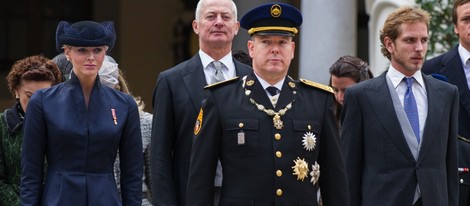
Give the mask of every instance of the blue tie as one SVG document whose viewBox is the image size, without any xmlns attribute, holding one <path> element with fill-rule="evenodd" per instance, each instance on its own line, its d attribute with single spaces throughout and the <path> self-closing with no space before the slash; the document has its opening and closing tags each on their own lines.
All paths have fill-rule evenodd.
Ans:
<svg viewBox="0 0 470 206">
<path fill-rule="evenodd" d="M 266 89 L 271 96 L 274 96 L 280 93 L 279 89 L 277 89 L 277 88 L 273 86 L 270 86 L 266 88 Z"/>
<path fill-rule="evenodd" d="M 418 143 L 420 142 L 419 121 L 417 106 L 415 98 L 413 94 L 412 86 L 414 82 L 414 78 L 412 77 L 405 77 L 406 82 L 407 86 L 407 89 L 404 96 L 404 109 L 406 114 L 408 118 L 414 133 L 417 139 Z"/>
</svg>

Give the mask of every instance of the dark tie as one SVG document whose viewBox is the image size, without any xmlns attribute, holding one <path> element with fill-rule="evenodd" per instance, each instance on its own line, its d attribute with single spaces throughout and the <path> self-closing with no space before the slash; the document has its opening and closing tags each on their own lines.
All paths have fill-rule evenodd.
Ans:
<svg viewBox="0 0 470 206">
<path fill-rule="evenodd" d="M 211 79 L 211 84 L 225 80 L 224 75 L 223 77 L 222 67 L 222 63 L 218 61 L 213 61 L 212 64 L 215 70 L 215 72 Z"/>
<path fill-rule="evenodd" d="M 273 86 L 270 86 L 266 88 L 266 89 L 271 96 L 274 96 L 280 93 L 280 90 Z"/>
<path fill-rule="evenodd" d="M 408 118 L 414 133 L 417 139 L 418 143 L 420 142 L 419 121 L 417 106 L 415 98 L 413 94 L 412 86 L 414 81 L 414 77 L 405 77 L 405 80 L 407 85 L 407 89 L 404 96 L 404 109 L 406 114 Z"/>
</svg>

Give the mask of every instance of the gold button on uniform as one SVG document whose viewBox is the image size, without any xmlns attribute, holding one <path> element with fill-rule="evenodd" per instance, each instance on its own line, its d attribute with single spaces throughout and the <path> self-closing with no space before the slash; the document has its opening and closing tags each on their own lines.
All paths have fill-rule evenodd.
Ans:
<svg viewBox="0 0 470 206">
<path fill-rule="evenodd" d="M 283 192 L 281 189 L 277 189 L 276 192 L 277 197 L 278 196 L 282 196 Z"/>
<path fill-rule="evenodd" d="M 243 128 L 244 126 L 244 124 L 243 123 L 239 123 L 239 128 Z"/>
<path fill-rule="evenodd" d="M 276 157 L 281 158 L 282 157 L 282 153 L 280 151 L 276 151 Z"/>
<path fill-rule="evenodd" d="M 281 138 L 281 135 L 278 133 L 275 134 L 275 139 L 278 140 L 282 139 Z"/>
<path fill-rule="evenodd" d="M 282 171 L 281 170 L 277 170 L 276 173 L 277 176 L 280 177 L 282 176 Z"/>
</svg>

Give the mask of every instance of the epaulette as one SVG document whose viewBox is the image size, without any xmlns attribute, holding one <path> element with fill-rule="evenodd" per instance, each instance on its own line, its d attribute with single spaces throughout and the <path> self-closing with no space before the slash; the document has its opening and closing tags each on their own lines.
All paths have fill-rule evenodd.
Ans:
<svg viewBox="0 0 470 206">
<path fill-rule="evenodd" d="M 458 136 L 458 139 L 468 143 L 470 143 L 470 140 L 464 137 L 460 136 Z"/>
<path fill-rule="evenodd" d="M 238 76 L 236 77 L 222 81 L 211 84 L 208 85 L 204 87 L 204 89 L 211 88 L 212 88 L 219 85 L 223 85 L 229 82 L 231 82 L 235 80 L 238 80 L 239 78 Z"/>
<path fill-rule="evenodd" d="M 310 86 L 321 89 L 328 92 L 333 93 L 334 93 L 334 89 L 329 86 L 315 82 L 308 80 L 304 79 L 300 79 L 300 83 L 301 82 L 309 86 Z"/>
</svg>

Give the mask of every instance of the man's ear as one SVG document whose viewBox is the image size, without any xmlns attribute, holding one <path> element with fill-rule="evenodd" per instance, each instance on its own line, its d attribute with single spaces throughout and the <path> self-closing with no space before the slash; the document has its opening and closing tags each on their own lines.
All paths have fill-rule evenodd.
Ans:
<svg viewBox="0 0 470 206">
<path fill-rule="evenodd" d="M 193 30 L 196 35 L 200 34 L 199 33 L 199 30 L 197 21 L 195 20 L 193 20 L 192 25 Z"/>
</svg>

